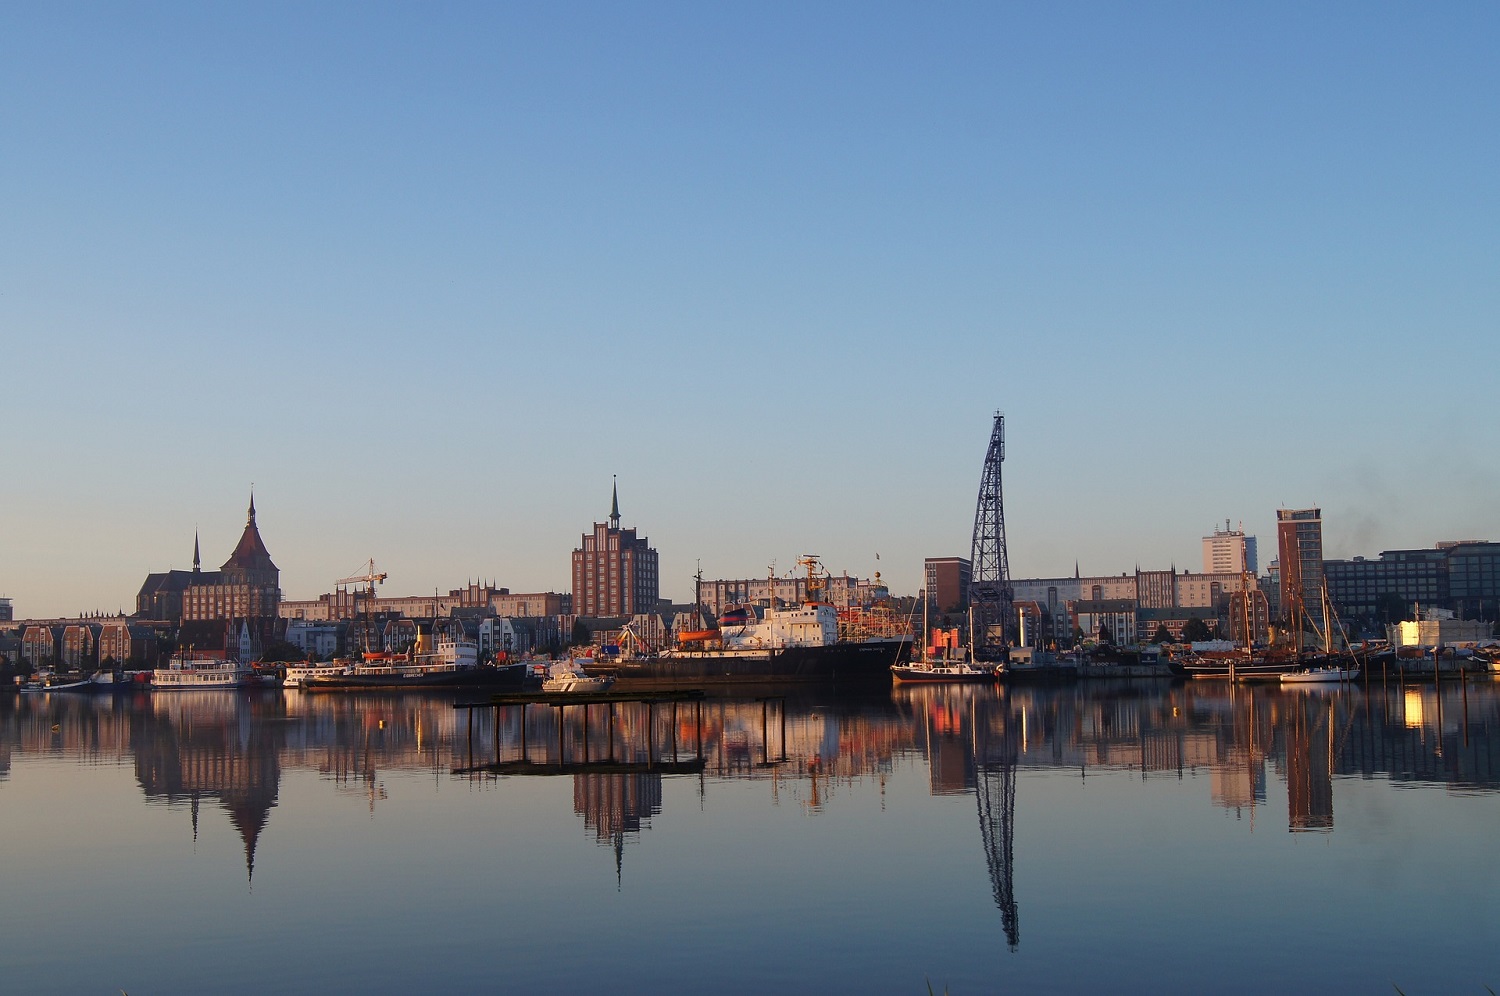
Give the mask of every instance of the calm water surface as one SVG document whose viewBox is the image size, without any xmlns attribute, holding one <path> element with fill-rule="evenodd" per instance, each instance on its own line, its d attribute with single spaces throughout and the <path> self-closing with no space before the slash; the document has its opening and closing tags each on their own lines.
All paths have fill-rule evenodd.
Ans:
<svg viewBox="0 0 1500 996">
<path fill-rule="evenodd" d="M 0 990 L 113 993 L 370 991 L 871 992 L 1122 991 L 1482 993 L 1500 989 L 1500 879 L 1494 859 L 1500 822 L 1500 697 L 1493 682 L 1300 691 L 1161 682 L 1126 685 L 789 690 L 783 700 L 743 697 L 650 708 L 459 710 L 451 698 L 186 691 L 112 700 L 53 694 L 0 700 Z"/>
</svg>

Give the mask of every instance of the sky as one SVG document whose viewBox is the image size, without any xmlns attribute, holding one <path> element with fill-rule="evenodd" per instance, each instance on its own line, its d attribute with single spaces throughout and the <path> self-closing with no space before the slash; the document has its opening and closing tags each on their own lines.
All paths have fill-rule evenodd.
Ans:
<svg viewBox="0 0 1500 996">
<path fill-rule="evenodd" d="M 660 551 L 663 596 L 688 599 L 694 571 L 728 579 L 792 571 L 799 554 L 914 594 L 925 556 L 966 556 L 993 413 L 1006 413 L 1005 508 L 1010 569 L 1016 578 L 1201 566 L 1201 538 L 1227 519 L 1256 535 L 1269 562 L 1277 508 L 1322 507 L 1328 557 L 1500 535 L 1500 424 L 1493 391 L 1500 352 L 1500 7 L 1493 4 L 503 3 L 17 4 L 0 6 L 0 590 L 22 618 L 130 608 L 147 572 L 189 567 L 196 530 L 207 569 L 229 557 L 251 495 L 286 598 L 314 598 L 373 557 L 392 594 L 416 594 L 484 579 L 515 591 L 569 590 L 569 554 L 619 489 L 621 515 Z"/>
</svg>

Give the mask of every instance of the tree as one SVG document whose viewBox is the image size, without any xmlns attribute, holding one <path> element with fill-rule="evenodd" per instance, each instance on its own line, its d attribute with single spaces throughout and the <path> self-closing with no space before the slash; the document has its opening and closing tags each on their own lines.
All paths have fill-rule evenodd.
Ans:
<svg viewBox="0 0 1500 996">
<path fill-rule="evenodd" d="M 1100 643 L 1107 645 L 1113 645 L 1114 640 L 1112 632 L 1107 625 L 1100 624 L 1098 635 L 1098 639 Z"/>
<path fill-rule="evenodd" d="M 1158 644 L 1164 644 L 1172 641 L 1172 635 L 1163 622 L 1159 622 L 1157 627 L 1152 637 L 1151 642 Z"/>
<path fill-rule="evenodd" d="M 570 642 L 570 646 L 583 646 L 588 644 L 591 639 L 591 632 L 585 622 L 581 619 L 575 619 Z"/>
<path fill-rule="evenodd" d="M 306 660 L 307 656 L 302 650 L 292 643 L 281 640 L 270 640 L 265 646 L 260 659 L 265 662 L 300 662 Z"/>
<path fill-rule="evenodd" d="M 1184 642 L 1199 642 L 1211 639 L 1211 631 L 1202 619 L 1194 618 L 1189 620 L 1183 625 L 1182 635 Z"/>
</svg>

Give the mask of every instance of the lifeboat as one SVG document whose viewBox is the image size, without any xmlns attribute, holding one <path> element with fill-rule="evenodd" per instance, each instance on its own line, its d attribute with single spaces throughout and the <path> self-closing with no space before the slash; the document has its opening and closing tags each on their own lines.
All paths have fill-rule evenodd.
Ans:
<svg viewBox="0 0 1500 996">
<path fill-rule="evenodd" d="M 682 643 L 707 641 L 719 637 L 719 631 L 714 629 L 705 629 L 707 630 L 685 631 L 679 634 L 678 640 Z"/>
</svg>

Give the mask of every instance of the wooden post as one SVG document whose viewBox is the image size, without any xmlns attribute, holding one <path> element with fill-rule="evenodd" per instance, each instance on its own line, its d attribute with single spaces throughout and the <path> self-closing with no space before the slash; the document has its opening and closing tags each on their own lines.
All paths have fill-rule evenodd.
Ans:
<svg viewBox="0 0 1500 996">
<path fill-rule="evenodd" d="M 768 715 L 769 699 L 762 699 L 762 726 L 763 748 L 763 763 L 769 764 L 768 723 Z"/>
<path fill-rule="evenodd" d="M 787 761 L 786 744 L 786 729 L 785 696 L 779 700 L 780 723 L 780 733 L 781 747 L 780 760 Z"/>
<path fill-rule="evenodd" d="M 1469 747 L 1469 741 L 1468 722 L 1469 714 L 1467 696 L 1467 684 L 1463 669 L 1460 672 L 1461 680 L 1463 715 L 1463 729 L 1464 743 L 1465 747 Z"/>
</svg>

